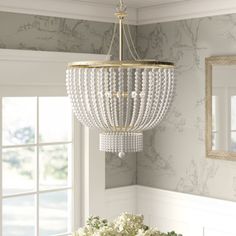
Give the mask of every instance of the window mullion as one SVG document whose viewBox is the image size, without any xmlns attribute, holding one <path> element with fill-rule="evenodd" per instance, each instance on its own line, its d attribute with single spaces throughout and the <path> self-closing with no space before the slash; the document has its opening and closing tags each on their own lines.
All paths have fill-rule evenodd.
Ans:
<svg viewBox="0 0 236 236">
<path fill-rule="evenodd" d="M 81 132 L 81 128 L 80 124 L 76 120 L 75 116 L 72 116 L 72 131 L 73 129 L 72 138 L 73 142 L 72 143 L 72 150 L 71 169 L 72 197 L 72 204 L 71 209 L 72 207 L 72 231 L 74 231 L 78 229 L 81 225 L 82 207 L 82 201 L 77 199 L 79 195 L 82 191 L 82 182 L 80 177 L 81 173 L 81 161 L 80 157 L 81 153 L 80 154 L 81 146 L 80 138 L 79 136 Z"/>
<path fill-rule="evenodd" d="M 37 97 L 37 114 L 36 123 L 37 121 L 36 128 L 36 161 L 36 197 L 36 224 L 35 228 L 36 230 L 35 235 L 38 236 L 39 236 L 39 144 L 38 146 L 39 142 L 39 97 Z"/>
<path fill-rule="evenodd" d="M 3 146 L 1 147 L 5 149 L 20 148 L 34 147 L 38 146 L 40 147 L 41 146 L 46 146 L 61 145 L 72 144 L 72 141 L 66 141 L 62 142 L 58 142 L 44 143 L 29 144 L 15 145 L 11 145 Z"/>
<path fill-rule="evenodd" d="M 2 217 L 3 213 L 2 208 L 3 201 L 2 196 L 2 112 L 1 112 L 0 117 L 0 128 L 1 132 L 0 137 L 0 150 L 1 154 L 0 155 L 1 155 L 0 162 L 0 214 L 1 212 L 0 217 L 0 236 L 2 236 L 2 228 L 3 230 Z M 0 111 L 3 111 L 2 110 L 2 97 L 0 97 Z"/>
</svg>

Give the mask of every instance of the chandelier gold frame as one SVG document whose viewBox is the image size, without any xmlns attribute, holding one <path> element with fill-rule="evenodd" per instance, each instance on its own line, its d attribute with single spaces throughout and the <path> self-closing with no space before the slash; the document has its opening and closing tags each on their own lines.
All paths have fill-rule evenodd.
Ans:
<svg viewBox="0 0 236 236">
<path fill-rule="evenodd" d="M 174 63 L 169 62 L 165 62 L 150 60 L 139 60 L 135 61 L 91 61 L 75 62 L 69 63 L 68 66 L 69 68 L 73 67 L 88 68 L 115 68 L 119 67 L 128 68 L 154 68 L 152 67 L 159 68 L 167 68 L 174 67 Z"/>
</svg>

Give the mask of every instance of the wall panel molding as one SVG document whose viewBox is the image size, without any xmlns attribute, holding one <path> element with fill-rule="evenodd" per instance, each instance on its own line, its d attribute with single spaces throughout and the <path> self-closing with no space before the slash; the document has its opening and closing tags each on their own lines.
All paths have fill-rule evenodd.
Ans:
<svg viewBox="0 0 236 236">
<path fill-rule="evenodd" d="M 137 190 L 137 186 L 133 185 L 133 186 L 122 187 L 118 188 L 107 189 L 105 192 L 105 204 L 106 208 L 105 210 L 105 214 L 108 219 L 113 219 L 120 215 L 123 212 L 136 213 L 137 206 L 136 205 L 136 200 L 137 196 L 136 194 Z"/>
<path fill-rule="evenodd" d="M 235 222 L 236 216 L 236 202 L 225 201 L 216 199 L 181 193 L 140 186 L 130 186 L 126 187 L 106 190 L 105 198 L 106 204 L 106 216 L 111 219 L 126 211 L 144 215 L 146 224 L 157 227 L 162 231 L 170 231 L 174 229 L 177 232 L 181 233 L 185 236 L 235 236 L 236 234 Z"/>
</svg>

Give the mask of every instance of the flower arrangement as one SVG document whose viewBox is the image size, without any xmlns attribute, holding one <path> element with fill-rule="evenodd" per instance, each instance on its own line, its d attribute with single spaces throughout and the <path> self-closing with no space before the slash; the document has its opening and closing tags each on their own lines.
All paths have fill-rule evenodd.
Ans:
<svg viewBox="0 0 236 236">
<path fill-rule="evenodd" d="M 118 218 L 111 222 L 109 222 L 105 219 L 101 219 L 100 217 L 90 217 L 87 222 L 85 227 L 81 228 L 76 232 L 71 236 L 183 236 L 179 234 L 174 233 L 176 232 L 162 233 L 154 228 L 150 228 L 143 223 L 144 218 L 140 215 L 134 215 L 126 213 L 122 213 Z"/>
</svg>

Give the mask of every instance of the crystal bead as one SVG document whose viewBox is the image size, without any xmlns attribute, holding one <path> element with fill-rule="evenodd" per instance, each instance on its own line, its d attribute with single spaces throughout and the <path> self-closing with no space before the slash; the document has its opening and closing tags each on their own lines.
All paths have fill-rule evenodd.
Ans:
<svg viewBox="0 0 236 236">
<path fill-rule="evenodd" d="M 66 72 L 66 82 L 67 92 L 72 104 L 73 111 L 80 122 L 86 126 L 91 127 L 95 127 L 99 129 L 103 132 L 100 137 L 100 149 L 109 152 L 123 153 L 141 151 L 143 147 L 142 131 L 150 129 L 158 125 L 165 116 L 172 102 L 175 91 L 174 68 L 125 68 L 121 67 L 119 68 L 69 68 Z"/>
</svg>

